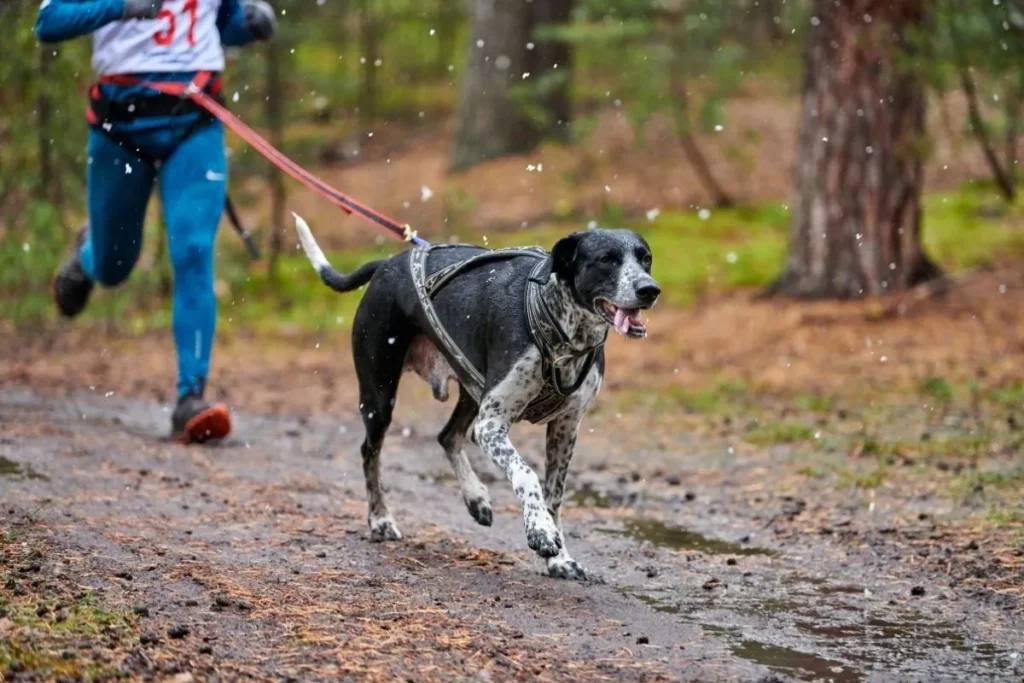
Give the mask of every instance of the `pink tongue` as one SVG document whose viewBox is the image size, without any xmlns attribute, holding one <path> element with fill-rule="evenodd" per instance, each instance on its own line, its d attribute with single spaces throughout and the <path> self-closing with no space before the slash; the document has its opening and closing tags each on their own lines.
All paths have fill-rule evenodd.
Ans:
<svg viewBox="0 0 1024 683">
<path fill-rule="evenodd" d="M 615 313 L 614 324 L 617 331 L 623 335 L 627 335 L 629 331 L 630 322 L 628 313 L 632 312 L 627 309 L 618 308 Z"/>
</svg>

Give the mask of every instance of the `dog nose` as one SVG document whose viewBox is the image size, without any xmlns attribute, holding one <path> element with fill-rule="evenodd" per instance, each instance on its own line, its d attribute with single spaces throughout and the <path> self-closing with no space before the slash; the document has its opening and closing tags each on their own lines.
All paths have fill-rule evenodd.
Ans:
<svg viewBox="0 0 1024 683">
<path fill-rule="evenodd" d="M 638 298 L 646 303 L 654 303 L 660 295 L 661 291 L 657 284 L 652 280 L 642 284 L 636 289 L 636 294 Z"/>
</svg>

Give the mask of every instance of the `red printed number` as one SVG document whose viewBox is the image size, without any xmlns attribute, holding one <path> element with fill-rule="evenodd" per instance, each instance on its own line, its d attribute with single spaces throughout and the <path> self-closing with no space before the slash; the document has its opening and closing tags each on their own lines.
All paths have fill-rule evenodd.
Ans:
<svg viewBox="0 0 1024 683">
<path fill-rule="evenodd" d="M 166 28 L 154 33 L 153 38 L 156 43 L 161 46 L 169 46 L 173 41 L 176 30 L 176 16 L 170 9 L 162 9 L 156 18 L 160 20 L 166 21 Z M 198 0 L 186 0 L 181 14 L 188 14 L 189 24 L 187 38 L 189 46 L 195 46 L 195 26 L 197 21 L 198 7 Z"/>
</svg>

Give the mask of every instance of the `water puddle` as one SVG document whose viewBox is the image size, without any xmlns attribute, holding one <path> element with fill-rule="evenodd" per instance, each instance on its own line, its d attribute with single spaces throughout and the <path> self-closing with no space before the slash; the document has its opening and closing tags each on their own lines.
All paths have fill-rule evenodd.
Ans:
<svg viewBox="0 0 1024 683">
<path fill-rule="evenodd" d="M 629 537 L 642 541 L 647 541 L 659 547 L 677 550 L 695 550 L 706 554 L 729 555 L 776 555 L 775 551 L 763 548 L 747 546 L 732 542 L 709 538 L 697 532 L 681 527 L 665 523 L 657 520 L 638 517 L 626 520 L 621 529 L 597 528 L 599 532 Z"/>
<path fill-rule="evenodd" d="M 869 618 L 857 623 L 835 625 L 803 622 L 797 622 L 796 627 L 802 632 L 823 638 L 845 641 L 851 650 L 856 649 L 864 653 L 861 658 L 870 661 L 880 661 L 897 658 L 915 658 L 924 650 L 949 650 L 976 655 L 973 660 L 993 663 L 1010 655 L 989 644 L 968 645 L 963 634 L 949 625 L 926 621 L 920 617 L 908 615 L 897 621 L 874 618 Z M 884 657 L 872 656 L 871 651 L 879 652 Z"/>
<path fill-rule="evenodd" d="M 50 480 L 47 476 L 38 472 L 29 466 L 23 466 L 16 462 L 3 456 L 0 456 L 0 477 L 24 477 L 29 479 L 46 481 Z"/>
<path fill-rule="evenodd" d="M 669 604 L 655 597 L 641 593 L 622 591 L 623 594 L 635 598 L 655 611 L 663 613 L 678 614 L 682 611 L 678 604 Z"/>
<path fill-rule="evenodd" d="M 988 676 L 1015 674 L 1021 665 L 1020 656 L 987 643 L 970 643 L 968 636 L 953 624 L 935 621 L 916 613 L 895 613 L 885 618 L 870 615 L 867 608 L 854 610 L 848 606 L 836 604 L 841 595 L 863 595 L 863 587 L 830 584 L 822 580 L 803 582 L 815 584 L 815 594 L 802 593 L 803 600 L 777 596 L 752 599 L 741 597 L 710 602 L 697 593 L 686 596 L 671 589 L 646 592 L 638 586 L 621 591 L 658 612 L 679 615 L 698 623 L 707 634 L 720 638 L 734 655 L 799 681 L 829 681 L 833 683 L 859 683 L 876 674 L 912 673 L 917 675 L 961 669 Z M 793 647 L 751 639 L 749 634 L 774 633 Z"/>
<path fill-rule="evenodd" d="M 590 488 L 582 488 L 573 491 L 567 497 L 575 506 L 585 508 L 592 508 L 609 509 L 632 506 L 638 496 L 634 493 L 627 495 L 616 495 Z"/>
<path fill-rule="evenodd" d="M 863 675 L 838 662 L 790 648 L 767 644 L 751 640 L 743 640 L 730 648 L 733 654 L 743 659 L 760 664 L 777 673 L 784 674 L 804 681 L 830 681 L 834 683 L 858 683 L 864 680 Z"/>
</svg>

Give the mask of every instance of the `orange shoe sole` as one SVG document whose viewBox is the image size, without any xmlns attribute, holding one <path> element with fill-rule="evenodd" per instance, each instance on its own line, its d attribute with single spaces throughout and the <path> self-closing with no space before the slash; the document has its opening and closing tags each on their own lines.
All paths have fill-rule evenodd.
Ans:
<svg viewBox="0 0 1024 683">
<path fill-rule="evenodd" d="M 176 436 L 176 440 L 182 443 L 202 443 L 208 440 L 223 439 L 231 432 L 231 421 L 227 407 L 221 402 L 201 412 L 188 421 L 182 433 Z"/>
</svg>

